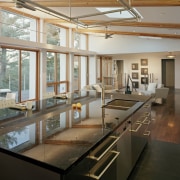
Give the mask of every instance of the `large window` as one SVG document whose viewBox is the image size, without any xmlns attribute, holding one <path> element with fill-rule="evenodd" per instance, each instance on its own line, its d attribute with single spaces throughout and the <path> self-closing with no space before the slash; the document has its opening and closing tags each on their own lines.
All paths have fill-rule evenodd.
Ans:
<svg viewBox="0 0 180 180">
<path fill-rule="evenodd" d="M 59 27 L 51 24 L 47 24 L 46 26 L 47 30 L 47 44 L 50 44 L 60 46 L 64 46 L 65 48 L 66 44 L 66 29 L 64 28 Z"/>
<path fill-rule="evenodd" d="M 76 32 L 74 32 L 73 37 L 74 35 L 73 43 L 73 47 L 77 49 L 87 50 L 88 49 L 87 46 L 87 35 Z"/>
<path fill-rule="evenodd" d="M 29 18 L 21 15 L 10 12 L 4 10 L 0 10 L 1 27 L 1 31 L 0 35 L 2 36 L 15 38 L 18 39 L 33 41 L 36 41 L 36 32 L 37 30 L 36 19 Z"/>
<path fill-rule="evenodd" d="M 47 74 L 46 78 L 47 84 L 47 92 L 55 92 L 56 94 L 61 93 L 68 92 L 68 83 L 66 75 L 67 73 L 66 54 L 50 52 L 47 52 L 47 65 L 46 74 Z"/>
<path fill-rule="evenodd" d="M 88 67 L 87 69 L 88 63 L 88 58 L 85 56 L 74 56 L 74 73 L 73 86 L 73 90 L 76 91 L 83 88 L 87 83 L 87 75 L 88 73 L 87 71 Z"/>
<path fill-rule="evenodd" d="M 36 91 L 37 73 L 37 69 L 36 65 L 37 59 L 37 52 L 35 51 L 20 50 L 7 48 L 1 48 L 0 51 L 0 89 L 8 89 L 12 92 L 16 92 L 16 102 L 19 102 L 31 99 L 35 99 L 36 97 Z"/>
</svg>

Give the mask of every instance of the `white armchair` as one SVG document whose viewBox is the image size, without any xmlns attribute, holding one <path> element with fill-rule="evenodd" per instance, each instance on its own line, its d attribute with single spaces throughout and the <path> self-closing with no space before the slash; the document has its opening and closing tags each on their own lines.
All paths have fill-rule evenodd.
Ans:
<svg viewBox="0 0 180 180">
<path fill-rule="evenodd" d="M 169 91 L 169 88 L 165 87 L 161 88 L 156 88 L 155 95 L 152 102 L 156 104 L 163 104 L 164 101 L 166 101 Z"/>
<path fill-rule="evenodd" d="M 16 93 L 9 93 L 9 91 L 6 95 L 6 99 L 16 99 Z"/>
<path fill-rule="evenodd" d="M 145 95 L 154 95 L 156 90 L 157 84 L 158 83 L 149 83 L 147 89 L 148 90 L 141 90 L 141 94 L 142 93 Z"/>
</svg>

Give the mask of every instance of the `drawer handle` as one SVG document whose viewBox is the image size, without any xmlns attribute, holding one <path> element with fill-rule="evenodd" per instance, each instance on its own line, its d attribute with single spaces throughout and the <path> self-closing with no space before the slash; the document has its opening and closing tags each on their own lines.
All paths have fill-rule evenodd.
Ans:
<svg viewBox="0 0 180 180">
<path fill-rule="evenodd" d="M 136 129 L 132 129 L 129 131 L 134 132 L 138 132 L 138 131 L 142 125 L 141 123 L 135 123 L 139 125 L 138 126 Z"/>
<path fill-rule="evenodd" d="M 146 125 L 149 125 L 151 121 L 147 119 L 149 118 L 147 117 L 145 117 L 144 121 L 142 123 Z"/>
<path fill-rule="evenodd" d="M 119 155 L 121 153 L 116 151 L 112 151 L 110 152 L 114 154 L 114 156 L 111 160 L 104 168 L 98 175 L 93 174 L 95 173 L 90 174 L 92 173 L 88 174 L 87 175 L 87 176 L 90 175 L 88 176 L 94 179 L 99 180 L 111 165 L 116 159 Z M 98 167 L 93 170 L 94 171 L 96 172 L 98 169 Z"/>
<path fill-rule="evenodd" d="M 149 117 L 150 116 L 150 112 L 145 112 L 144 115 L 145 117 Z"/>
<path fill-rule="evenodd" d="M 149 108 L 150 107 L 149 103 L 148 105 L 145 105 L 144 108 Z"/>
<path fill-rule="evenodd" d="M 109 147 L 105 149 L 100 155 L 101 156 L 97 156 L 93 155 L 93 152 L 92 155 L 89 155 L 88 158 L 97 160 L 98 161 L 112 148 L 120 138 L 121 137 L 111 136 L 109 137 L 114 139 L 114 141 L 108 146 Z"/>
<path fill-rule="evenodd" d="M 146 136 L 150 136 L 151 132 L 149 131 L 147 131 L 142 135 Z"/>
</svg>

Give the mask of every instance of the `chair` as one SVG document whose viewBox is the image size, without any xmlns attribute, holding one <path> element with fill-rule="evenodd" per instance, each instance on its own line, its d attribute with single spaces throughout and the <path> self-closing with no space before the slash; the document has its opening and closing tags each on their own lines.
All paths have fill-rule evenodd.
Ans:
<svg viewBox="0 0 180 180">
<path fill-rule="evenodd" d="M 145 95 L 147 95 L 154 96 L 157 85 L 157 83 L 149 83 L 146 90 L 140 90 L 140 94 L 141 93 Z"/>
<path fill-rule="evenodd" d="M 51 97 L 55 96 L 55 92 L 46 92 L 45 94 L 44 92 L 43 99 L 53 98 Z"/>
<path fill-rule="evenodd" d="M 4 107 L 9 107 L 15 105 L 16 101 L 16 93 L 7 93 L 6 96 L 4 103 Z"/>
<path fill-rule="evenodd" d="M 158 104 L 163 104 L 164 101 L 166 101 L 169 91 L 169 88 L 165 87 L 161 88 L 156 88 L 155 93 L 155 95 L 153 99 L 153 103 Z"/>
<path fill-rule="evenodd" d="M 6 99 L 15 99 L 16 97 L 16 93 L 7 93 L 6 95 Z"/>
</svg>

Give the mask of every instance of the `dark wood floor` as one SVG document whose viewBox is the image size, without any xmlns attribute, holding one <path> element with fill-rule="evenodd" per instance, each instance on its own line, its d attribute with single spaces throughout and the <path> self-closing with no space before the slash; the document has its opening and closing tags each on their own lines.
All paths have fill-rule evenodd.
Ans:
<svg viewBox="0 0 180 180">
<path fill-rule="evenodd" d="M 152 117 L 153 121 L 152 119 L 151 129 L 151 139 L 153 140 L 157 140 L 162 141 L 175 143 L 180 144 L 180 91 L 178 91 L 170 90 L 167 100 L 165 104 L 161 105 L 152 106 Z"/>
<path fill-rule="evenodd" d="M 129 180 L 180 180 L 180 167 L 179 169 L 180 161 L 180 91 L 176 90 L 170 90 L 166 103 L 162 105 L 156 105 L 152 106 L 152 112 L 151 135 L 151 139 L 148 145 L 145 149 L 136 166 L 128 179 Z"/>
</svg>

